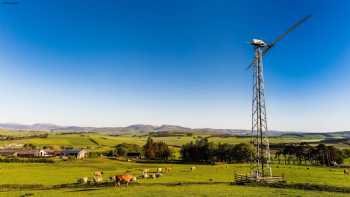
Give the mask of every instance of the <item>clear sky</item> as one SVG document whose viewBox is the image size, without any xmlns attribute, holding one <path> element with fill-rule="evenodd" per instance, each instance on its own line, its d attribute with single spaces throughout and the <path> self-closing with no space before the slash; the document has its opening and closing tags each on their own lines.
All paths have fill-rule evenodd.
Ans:
<svg viewBox="0 0 350 197">
<path fill-rule="evenodd" d="M 233 128 L 249 129 L 251 106 L 251 73 L 245 69 L 252 60 L 253 52 L 248 42 L 255 37 L 271 41 L 304 15 L 312 14 L 313 18 L 290 34 L 270 51 L 265 60 L 265 75 L 269 128 L 276 130 L 332 131 L 350 129 L 349 113 L 350 91 L 350 39 L 350 1 L 299 0 L 271 1 L 178 0 L 174 1 L 154 0 L 150 1 L 126 0 L 20 0 L 18 5 L 0 5 L 0 87 L 1 91 L 0 122 L 33 123 L 42 122 L 66 125 L 99 126 L 125 126 L 131 124 L 173 124 L 192 127 Z"/>
</svg>

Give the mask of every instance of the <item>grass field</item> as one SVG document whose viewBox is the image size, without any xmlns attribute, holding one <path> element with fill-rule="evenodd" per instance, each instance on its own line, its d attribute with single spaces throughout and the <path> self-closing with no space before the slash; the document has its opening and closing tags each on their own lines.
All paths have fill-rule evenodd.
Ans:
<svg viewBox="0 0 350 197">
<path fill-rule="evenodd" d="M 261 187 L 233 186 L 229 183 L 233 181 L 234 172 L 243 173 L 248 171 L 249 166 L 240 164 L 200 165 L 196 165 L 197 169 L 191 172 L 189 168 L 193 165 L 181 164 L 145 164 L 130 162 L 124 162 L 102 158 L 96 159 L 61 161 L 51 164 L 15 163 L 0 163 L 0 185 L 7 184 L 40 184 L 48 186 L 52 185 L 61 184 L 74 183 L 80 177 L 87 176 L 91 176 L 94 171 L 103 170 L 105 178 L 117 174 L 122 174 L 126 172 L 139 176 L 144 168 L 156 169 L 158 167 L 171 167 L 172 171 L 157 179 L 143 179 L 128 188 L 93 188 L 89 190 L 79 188 L 73 189 L 69 189 L 25 191 L 16 191 L 0 192 L 0 196 L 9 196 L 18 195 L 26 193 L 33 193 L 37 196 L 58 196 L 62 195 L 71 196 L 86 196 L 91 195 L 108 196 L 112 196 L 116 194 L 123 196 L 183 196 L 183 194 L 191 196 L 228 196 L 236 195 L 242 196 L 255 196 L 257 193 L 260 196 L 271 196 L 272 194 L 282 196 L 345 196 L 345 194 L 287 189 L 280 189 Z M 342 169 L 338 168 L 312 167 L 308 170 L 305 166 L 280 166 L 273 167 L 275 175 L 284 175 L 289 183 L 311 183 L 350 187 L 350 177 L 344 175 Z M 183 184 L 176 186 L 172 185 L 179 183 Z"/>
<path fill-rule="evenodd" d="M 247 164 L 196 165 L 197 169 L 191 173 L 189 164 L 146 164 L 131 162 L 125 162 L 104 158 L 81 160 L 70 160 L 66 161 L 58 160 L 53 163 L 0 163 L 0 196 L 19 196 L 23 195 L 44 196 L 156 196 L 273 196 L 347 196 L 343 193 L 334 193 L 314 191 L 307 191 L 292 189 L 282 189 L 263 187 L 236 186 L 230 185 L 234 177 L 234 173 L 246 173 L 250 170 Z M 125 143 L 143 145 L 148 137 L 144 136 L 133 136 L 129 135 L 115 136 L 94 133 L 74 134 L 68 134 L 50 133 L 48 138 L 38 138 L 4 141 L 0 141 L 0 147 L 9 144 L 33 144 L 39 147 L 48 146 L 59 149 L 64 146 L 79 148 L 86 148 L 92 151 L 102 151 L 111 150 L 116 144 Z M 79 177 L 92 176 L 93 171 L 103 171 L 105 180 L 112 175 L 128 173 L 139 176 L 144 168 L 155 169 L 159 167 L 171 167 L 172 171 L 157 179 L 143 179 L 127 188 L 123 187 L 119 188 L 107 187 L 46 189 L 42 190 L 19 189 L 7 190 L 2 187 L 7 184 L 14 185 L 39 184 L 49 188 L 54 185 L 75 183 Z M 345 176 L 342 168 L 311 167 L 291 165 L 273 165 L 274 175 L 279 176 L 283 175 L 289 183 L 309 183 L 334 186 L 350 187 L 350 176 Z M 153 137 L 157 141 L 164 141 L 175 149 L 185 143 L 195 140 L 199 136 Z M 320 138 L 303 138 L 295 136 L 287 136 L 278 138 L 271 138 L 271 143 L 285 143 L 305 141 L 316 141 Z M 209 141 L 217 143 L 229 143 L 234 144 L 250 141 L 245 137 L 210 137 Z M 29 136 L 31 132 L 14 132 L 15 136 Z M 4 131 L 0 131 L 3 135 L 12 133 Z"/>
<path fill-rule="evenodd" d="M 49 133 L 48 138 L 39 138 L 25 139 L 5 141 L 0 141 L 0 146 L 4 146 L 7 144 L 27 144 L 29 143 L 40 147 L 45 146 L 51 146 L 58 149 L 63 146 L 69 146 L 79 148 L 86 148 L 96 150 L 105 150 L 111 148 L 116 145 L 122 143 L 126 143 L 137 144 L 142 146 L 147 141 L 147 136 L 123 135 L 117 136 L 113 136 L 104 134 L 96 133 L 72 134 L 53 133 Z M 169 145 L 177 147 L 195 140 L 199 137 L 207 137 L 209 136 L 201 136 L 195 135 L 193 136 L 182 136 L 160 137 L 152 137 L 156 141 L 164 141 Z M 289 143 L 307 141 L 318 141 L 322 139 L 317 137 L 313 138 L 309 137 L 306 138 L 294 136 L 287 136 L 283 137 L 274 137 L 270 138 L 270 143 Z M 226 143 L 235 144 L 244 142 L 248 143 L 251 139 L 248 137 L 238 137 L 232 136 L 230 137 L 208 137 L 209 141 L 217 143 Z M 18 136 L 27 136 L 34 133 L 28 132 L 14 132 L 13 135 Z M 10 135 L 11 132 L 4 130 L 0 130 L 0 135 Z M 33 134 L 39 134 L 43 132 L 36 132 Z"/>
<path fill-rule="evenodd" d="M 82 190 L 78 189 L 44 190 L 45 191 L 22 191 L 6 192 L 0 193 L 0 196 L 21 196 L 30 195 L 44 197 L 60 196 L 71 197 L 93 196 L 104 197 L 114 196 L 131 197 L 135 196 L 156 197 L 172 197 L 195 196 L 209 197 L 216 196 L 228 197 L 237 196 L 245 196 L 253 197 L 257 196 L 261 197 L 280 196 L 294 196 L 313 197 L 317 196 L 338 197 L 344 197 L 348 195 L 337 193 L 321 192 L 284 189 L 267 188 L 257 187 L 245 187 L 233 186 L 225 184 L 217 184 L 215 185 L 198 185 L 176 186 L 150 185 L 130 186 L 127 188 L 109 188 L 97 189 L 91 188 L 90 190 L 86 189 Z"/>
<path fill-rule="evenodd" d="M 126 135 L 114 136 L 98 133 L 71 134 L 53 133 L 49 133 L 48 138 L 37 138 L 14 140 L 4 141 L 0 141 L 0 146 L 5 146 L 9 144 L 32 144 L 38 147 L 50 147 L 54 149 L 61 149 L 64 147 L 85 148 L 92 152 L 102 152 L 110 150 L 113 150 L 115 145 L 122 143 L 136 144 L 142 146 L 144 145 L 147 139 L 147 136 Z M 208 137 L 207 135 L 182 136 L 160 137 L 152 137 L 156 141 L 163 141 L 170 145 L 173 152 L 175 158 L 179 158 L 180 154 L 180 149 L 181 145 L 194 141 L 200 137 Z M 249 143 L 250 137 L 236 137 L 232 136 L 230 137 L 210 137 L 208 138 L 210 142 L 221 143 L 237 144 L 240 143 Z M 320 140 L 319 138 L 315 138 L 311 139 L 308 138 L 304 139 L 297 137 L 286 136 L 286 137 L 271 138 L 271 143 L 286 143 L 299 142 L 303 140 L 307 141 L 312 140 Z M 28 132 L 14 132 L 14 136 L 28 136 L 34 133 Z M 2 129 L 3 135 L 8 134 L 12 134 L 8 131 Z M 41 132 L 35 132 L 36 134 Z"/>
</svg>

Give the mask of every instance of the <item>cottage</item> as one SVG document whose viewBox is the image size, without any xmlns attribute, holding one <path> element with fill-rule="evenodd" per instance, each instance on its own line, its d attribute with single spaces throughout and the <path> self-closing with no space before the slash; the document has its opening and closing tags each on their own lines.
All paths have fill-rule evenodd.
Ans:
<svg viewBox="0 0 350 197">
<path fill-rule="evenodd" d="M 47 154 L 46 150 L 41 150 L 43 149 L 37 151 L 39 151 L 39 157 L 46 157 L 47 155 Z"/>
<path fill-rule="evenodd" d="M 77 149 L 66 149 L 68 150 L 63 150 L 61 153 L 61 157 L 74 157 L 78 159 L 82 159 L 87 157 L 87 153 L 88 153 L 86 150 L 82 149 L 83 150 Z"/>
</svg>

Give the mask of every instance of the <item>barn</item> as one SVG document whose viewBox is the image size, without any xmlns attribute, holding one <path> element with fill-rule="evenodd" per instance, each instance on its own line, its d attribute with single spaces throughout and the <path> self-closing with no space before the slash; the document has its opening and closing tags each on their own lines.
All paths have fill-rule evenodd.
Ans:
<svg viewBox="0 0 350 197">
<path fill-rule="evenodd" d="M 86 150 L 82 149 L 83 150 L 77 149 L 66 149 L 61 152 L 61 157 L 74 157 L 78 159 L 82 159 L 87 157 L 88 153 Z"/>
<path fill-rule="evenodd" d="M 38 157 L 42 157 L 46 154 L 45 153 L 43 150 L 22 150 L 17 152 L 17 157 L 24 157 L 29 158 Z"/>
<path fill-rule="evenodd" d="M 18 151 L 19 150 L 13 149 L 0 149 L 0 156 L 6 156 L 7 157 L 12 156 L 16 156 L 16 155 Z"/>
</svg>

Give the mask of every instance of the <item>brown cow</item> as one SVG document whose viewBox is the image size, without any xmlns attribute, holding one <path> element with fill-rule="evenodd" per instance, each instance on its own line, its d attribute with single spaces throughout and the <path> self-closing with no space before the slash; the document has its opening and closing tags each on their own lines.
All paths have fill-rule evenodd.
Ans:
<svg viewBox="0 0 350 197">
<path fill-rule="evenodd" d="M 118 184 L 119 187 L 122 183 L 124 183 L 126 184 L 127 187 L 129 183 L 132 182 L 136 181 L 136 177 L 135 177 L 131 175 L 118 175 L 110 177 L 111 180 L 115 181 L 115 184 Z"/>
</svg>

